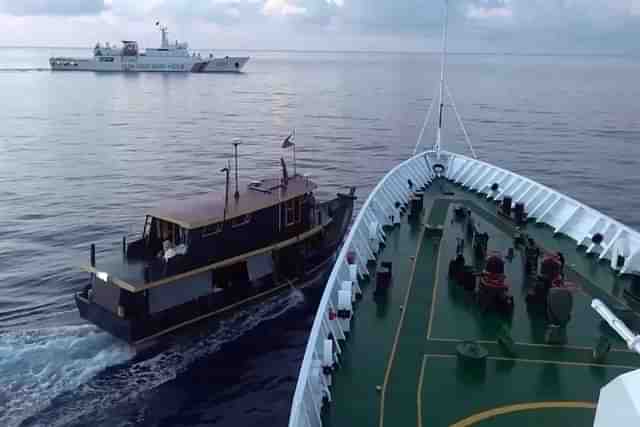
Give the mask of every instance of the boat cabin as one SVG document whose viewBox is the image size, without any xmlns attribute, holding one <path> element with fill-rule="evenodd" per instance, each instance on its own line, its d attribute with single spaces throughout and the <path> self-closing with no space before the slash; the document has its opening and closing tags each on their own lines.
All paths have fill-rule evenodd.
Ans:
<svg viewBox="0 0 640 427">
<path fill-rule="evenodd" d="M 234 256 L 273 244 L 304 232 L 322 221 L 322 215 L 317 214 L 313 191 L 317 186 L 306 177 L 294 176 L 285 182 L 280 179 L 268 179 L 254 182 L 236 196 L 232 195 L 207 194 L 182 201 L 170 201 L 147 213 L 142 238 L 129 244 L 127 250 L 127 258 L 149 259 L 163 257 L 167 260 L 179 255 L 186 256 L 195 261 L 209 262 Z"/>
<path fill-rule="evenodd" d="M 91 265 L 87 270 L 92 273 L 90 284 L 75 296 L 81 315 L 126 341 L 135 341 L 170 330 L 174 325 L 189 322 L 241 301 L 249 300 L 256 295 L 287 287 L 308 277 L 320 278 L 319 273 L 330 266 L 328 262 L 335 252 L 348 226 L 353 209 L 354 193 L 319 203 L 314 196 L 315 185 L 309 178 L 297 175 L 288 178 L 285 171 L 283 177 L 252 182 L 245 190 L 236 194 L 206 194 L 182 201 L 172 200 L 147 213 L 141 237 L 127 245 L 123 241 L 123 253 L 110 253 L 95 262 L 95 252 L 92 248 Z"/>
</svg>

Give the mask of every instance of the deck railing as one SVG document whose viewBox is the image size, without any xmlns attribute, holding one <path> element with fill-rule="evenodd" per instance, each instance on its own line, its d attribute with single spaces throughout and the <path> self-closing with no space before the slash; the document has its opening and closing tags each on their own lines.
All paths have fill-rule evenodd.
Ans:
<svg viewBox="0 0 640 427">
<path fill-rule="evenodd" d="M 510 195 L 514 203 L 523 202 L 528 216 L 553 228 L 554 232 L 566 235 L 600 259 L 609 259 L 611 268 L 621 273 L 636 273 L 640 271 L 640 233 L 579 202 L 537 182 L 479 160 L 443 151 L 439 160 L 433 151 L 427 151 L 407 159 L 388 172 L 372 191 L 359 212 L 338 256 L 329 278 L 315 317 L 300 370 L 290 412 L 289 427 L 322 427 L 321 411 L 324 398 L 330 400 L 331 371 L 341 352 L 340 341 L 346 339 L 351 321 L 335 314 L 341 311 L 354 311 L 344 298 L 346 292 L 359 293 L 358 279 L 368 274 L 367 262 L 375 258 L 380 244 L 386 238 L 382 227 L 400 222 L 400 205 L 406 204 L 414 191 L 429 184 L 440 169 L 443 176 L 467 189 L 497 200 Z"/>
<path fill-rule="evenodd" d="M 367 262 L 375 257 L 380 242 L 384 240 L 384 232 L 382 226 L 399 222 L 400 210 L 396 203 L 405 204 L 413 191 L 427 184 L 434 175 L 425 154 L 421 153 L 401 163 L 388 172 L 372 191 L 359 212 L 338 256 L 321 299 L 311 331 L 300 370 L 291 409 L 289 423 L 289 427 L 321 427 L 321 414 L 323 399 L 330 399 L 331 365 L 335 364 L 341 351 L 339 342 L 345 338 L 349 328 L 349 320 L 341 318 L 336 314 L 346 308 L 344 298 L 340 298 L 340 291 L 351 289 L 353 294 L 359 292 L 357 279 L 367 274 Z"/>
</svg>

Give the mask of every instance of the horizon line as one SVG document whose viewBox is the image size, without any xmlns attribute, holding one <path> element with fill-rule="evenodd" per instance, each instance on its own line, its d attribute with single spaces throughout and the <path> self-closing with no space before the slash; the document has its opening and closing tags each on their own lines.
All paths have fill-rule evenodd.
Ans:
<svg viewBox="0 0 640 427">
<path fill-rule="evenodd" d="M 191 51 L 222 51 L 259 52 L 300 53 L 351 53 L 362 54 L 366 53 L 385 54 L 410 54 L 433 55 L 440 55 L 442 52 L 438 50 L 386 50 L 364 49 L 306 49 L 264 48 L 256 48 L 252 49 L 242 48 L 201 48 L 190 48 Z M 557 52 L 548 52 L 542 51 L 538 52 L 496 51 L 448 51 L 446 55 L 483 55 L 506 56 L 613 56 L 617 57 L 624 56 L 640 56 L 640 51 L 629 51 L 607 52 L 589 51 L 581 52 L 577 51 Z M 0 49 L 60 49 L 89 50 L 93 49 L 92 47 L 70 46 L 21 45 L 0 45 Z"/>
</svg>

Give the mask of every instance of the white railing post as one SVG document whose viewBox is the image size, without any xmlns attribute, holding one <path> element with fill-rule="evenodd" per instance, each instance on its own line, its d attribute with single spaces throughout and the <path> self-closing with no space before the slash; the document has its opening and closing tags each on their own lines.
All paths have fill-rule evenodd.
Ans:
<svg viewBox="0 0 640 427">
<path fill-rule="evenodd" d="M 332 334 L 336 356 L 342 354 L 339 341 L 348 338 L 337 320 L 330 320 L 338 305 L 338 293 L 344 281 L 351 281 L 357 293 L 357 277 L 354 281 L 353 267 L 347 263 L 348 251 L 355 251 L 357 276 L 365 274 L 367 261 L 377 256 L 378 245 L 371 244 L 374 239 L 383 242 L 385 238 L 383 226 L 393 224 L 390 215 L 399 215 L 399 209 L 394 206 L 396 202 L 406 204 L 414 190 L 431 182 L 435 176 L 431 163 L 434 153 L 432 149 L 416 155 L 397 165 L 380 180 L 365 201 L 344 241 L 318 307 L 300 369 L 290 412 L 289 427 L 322 427 L 321 408 L 323 396 L 329 397 L 330 378 L 323 378 L 322 368 L 316 365 L 322 361 L 324 340 Z M 607 257 L 614 248 L 618 239 L 623 238 L 628 240 L 624 250 L 627 259 L 621 273 L 640 264 L 640 234 L 595 210 L 532 180 L 476 159 L 452 153 L 440 151 L 447 169 L 444 174 L 455 182 L 466 184 L 489 197 L 488 185 L 498 181 L 501 192 L 511 191 L 516 201 L 524 201 L 531 217 L 537 216 L 538 222 L 544 222 L 545 216 L 561 201 L 577 207 L 561 224 L 555 224 L 558 232 L 573 222 L 590 221 L 579 225 L 575 230 L 592 230 L 602 224 L 605 228 L 601 233 L 606 237 L 599 258 Z M 409 188 L 408 178 L 415 184 L 415 188 Z M 376 224 L 377 230 L 370 230 L 370 224 Z M 585 237 L 576 242 L 577 246 L 584 241 Z M 587 251 L 593 250 L 593 243 Z"/>
</svg>

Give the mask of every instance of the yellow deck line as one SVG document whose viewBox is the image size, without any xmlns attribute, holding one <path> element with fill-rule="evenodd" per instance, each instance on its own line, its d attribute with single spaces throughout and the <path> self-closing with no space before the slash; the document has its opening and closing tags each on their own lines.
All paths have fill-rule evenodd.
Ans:
<svg viewBox="0 0 640 427">
<path fill-rule="evenodd" d="M 498 342 L 494 340 L 493 341 L 489 340 L 482 340 L 468 339 L 470 340 L 455 338 L 435 338 L 431 337 L 433 338 L 428 338 L 429 341 L 440 342 L 448 342 L 459 343 L 467 341 L 471 341 L 482 344 L 498 344 Z"/>
<path fill-rule="evenodd" d="M 381 397 L 379 421 L 379 427 L 383 427 L 384 423 L 384 410 L 386 389 L 393 364 L 402 326 L 407 308 L 408 300 L 411 290 L 419 253 L 422 246 L 422 243 L 426 229 L 426 227 L 423 227 L 418 238 L 418 242 L 415 255 L 412 264 L 412 269 L 409 280 L 409 284 L 406 291 L 402 310 L 396 331 L 392 348 L 385 372 L 383 385 L 381 392 Z"/>
<path fill-rule="evenodd" d="M 485 420 L 501 415 L 517 412 L 555 408 L 584 409 L 588 409 L 592 410 L 596 408 L 595 404 L 591 402 L 579 401 L 548 401 L 544 402 L 533 402 L 514 404 L 495 408 L 475 414 L 469 417 L 463 419 L 449 426 L 452 427 L 466 427 L 471 426 Z"/>
<path fill-rule="evenodd" d="M 573 350 L 592 351 L 594 347 L 584 346 L 567 345 L 557 344 L 535 343 L 517 341 L 513 343 L 518 346 L 531 347 L 551 348 L 561 350 L 563 349 L 568 350 Z M 467 341 L 472 341 L 481 344 L 498 344 L 498 342 L 494 340 L 480 340 L 470 339 L 468 340 L 456 338 L 429 337 L 427 341 L 442 342 L 448 342 L 459 343 Z M 609 351 L 624 353 L 633 353 L 629 350 L 624 348 L 613 348 Z"/>
<path fill-rule="evenodd" d="M 589 363 L 581 362 L 561 361 L 557 361 L 537 359 L 511 358 L 503 357 L 492 356 L 488 357 L 489 360 L 506 361 L 513 361 L 529 363 L 546 364 L 551 364 L 571 366 L 588 367 L 614 368 L 617 369 L 626 369 L 633 370 L 638 368 L 636 366 L 632 366 L 609 364 Z"/>
<path fill-rule="evenodd" d="M 445 240 L 445 229 L 441 238 L 441 242 L 438 247 L 438 255 L 437 255 L 435 272 L 433 289 L 432 296 L 432 300 L 430 310 L 429 318 L 427 328 L 427 339 L 430 339 L 435 309 L 435 305 L 439 280 L 439 271 L 440 261 L 442 249 L 442 244 Z M 448 216 L 448 209 L 447 214 Z M 445 220 L 446 222 L 446 215 Z"/>
<path fill-rule="evenodd" d="M 424 377 L 424 372 L 427 359 L 429 355 L 424 355 L 422 360 L 417 391 L 417 427 L 422 427 L 422 398 L 421 400 L 422 393 L 422 389 Z"/>
<path fill-rule="evenodd" d="M 435 341 L 448 341 L 452 342 L 465 341 L 460 339 L 438 338 L 431 338 L 431 333 L 433 321 L 435 301 L 436 299 L 439 280 L 439 269 L 440 263 L 441 245 L 439 246 L 436 268 L 436 273 L 430 313 L 427 332 L 427 339 Z M 556 345 L 540 343 L 515 342 L 516 345 L 536 347 L 561 348 L 572 350 L 592 350 L 594 347 L 582 346 L 576 346 Z M 569 266 L 571 272 L 590 283 L 591 285 L 601 290 L 611 297 L 621 302 L 619 298 L 614 296 L 599 288 L 597 284 L 593 282 L 579 272 Z M 459 202 L 470 202 L 476 208 L 484 211 L 489 214 L 494 215 L 483 206 L 479 205 L 474 202 L 467 199 L 453 199 Z M 506 226 L 513 229 L 515 226 L 499 216 L 495 214 L 495 218 Z M 632 353 L 630 350 L 623 348 L 612 348 L 611 352 Z M 580 285 L 577 289 L 582 293 L 591 298 L 593 297 Z M 497 344 L 497 341 L 474 340 L 476 343 Z M 549 251 L 543 247 L 541 248 L 549 253 Z M 438 200 L 451 200 L 439 198 Z M 444 231 L 442 241 L 444 241 Z"/>
<path fill-rule="evenodd" d="M 568 265 L 569 270 L 582 279 L 590 284 L 590 285 L 606 294 L 607 298 L 611 298 L 617 302 L 624 306 L 629 306 L 624 303 L 623 299 L 612 294 L 603 289 L 595 282 L 590 279 L 587 275 L 580 272 Z M 466 204 L 472 204 L 477 209 L 481 210 L 497 219 L 496 222 L 500 222 L 508 228 L 510 228 L 514 231 L 517 226 L 510 222 L 508 222 L 498 214 L 492 213 L 491 211 L 469 199 L 456 199 L 458 202 Z M 582 286 L 578 286 L 578 290 L 592 299 L 594 297 L 584 290 Z M 541 245 L 539 241 L 536 241 L 541 248 L 548 253 L 552 253 L 549 249 L 542 245 Z M 543 225 L 548 226 L 547 224 L 543 223 Z M 585 253 L 583 256 L 589 255 Z"/>
<path fill-rule="evenodd" d="M 637 369 L 637 366 L 633 366 L 610 364 L 587 363 L 583 362 L 560 361 L 537 359 L 513 358 L 494 356 L 488 356 L 487 360 L 509 361 L 544 364 L 550 364 L 585 367 L 598 367 L 605 368 L 624 369 L 633 370 Z M 457 354 L 440 354 L 436 353 L 434 354 L 426 354 L 426 356 L 433 358 L 458 358 Z"/>
</svg>

